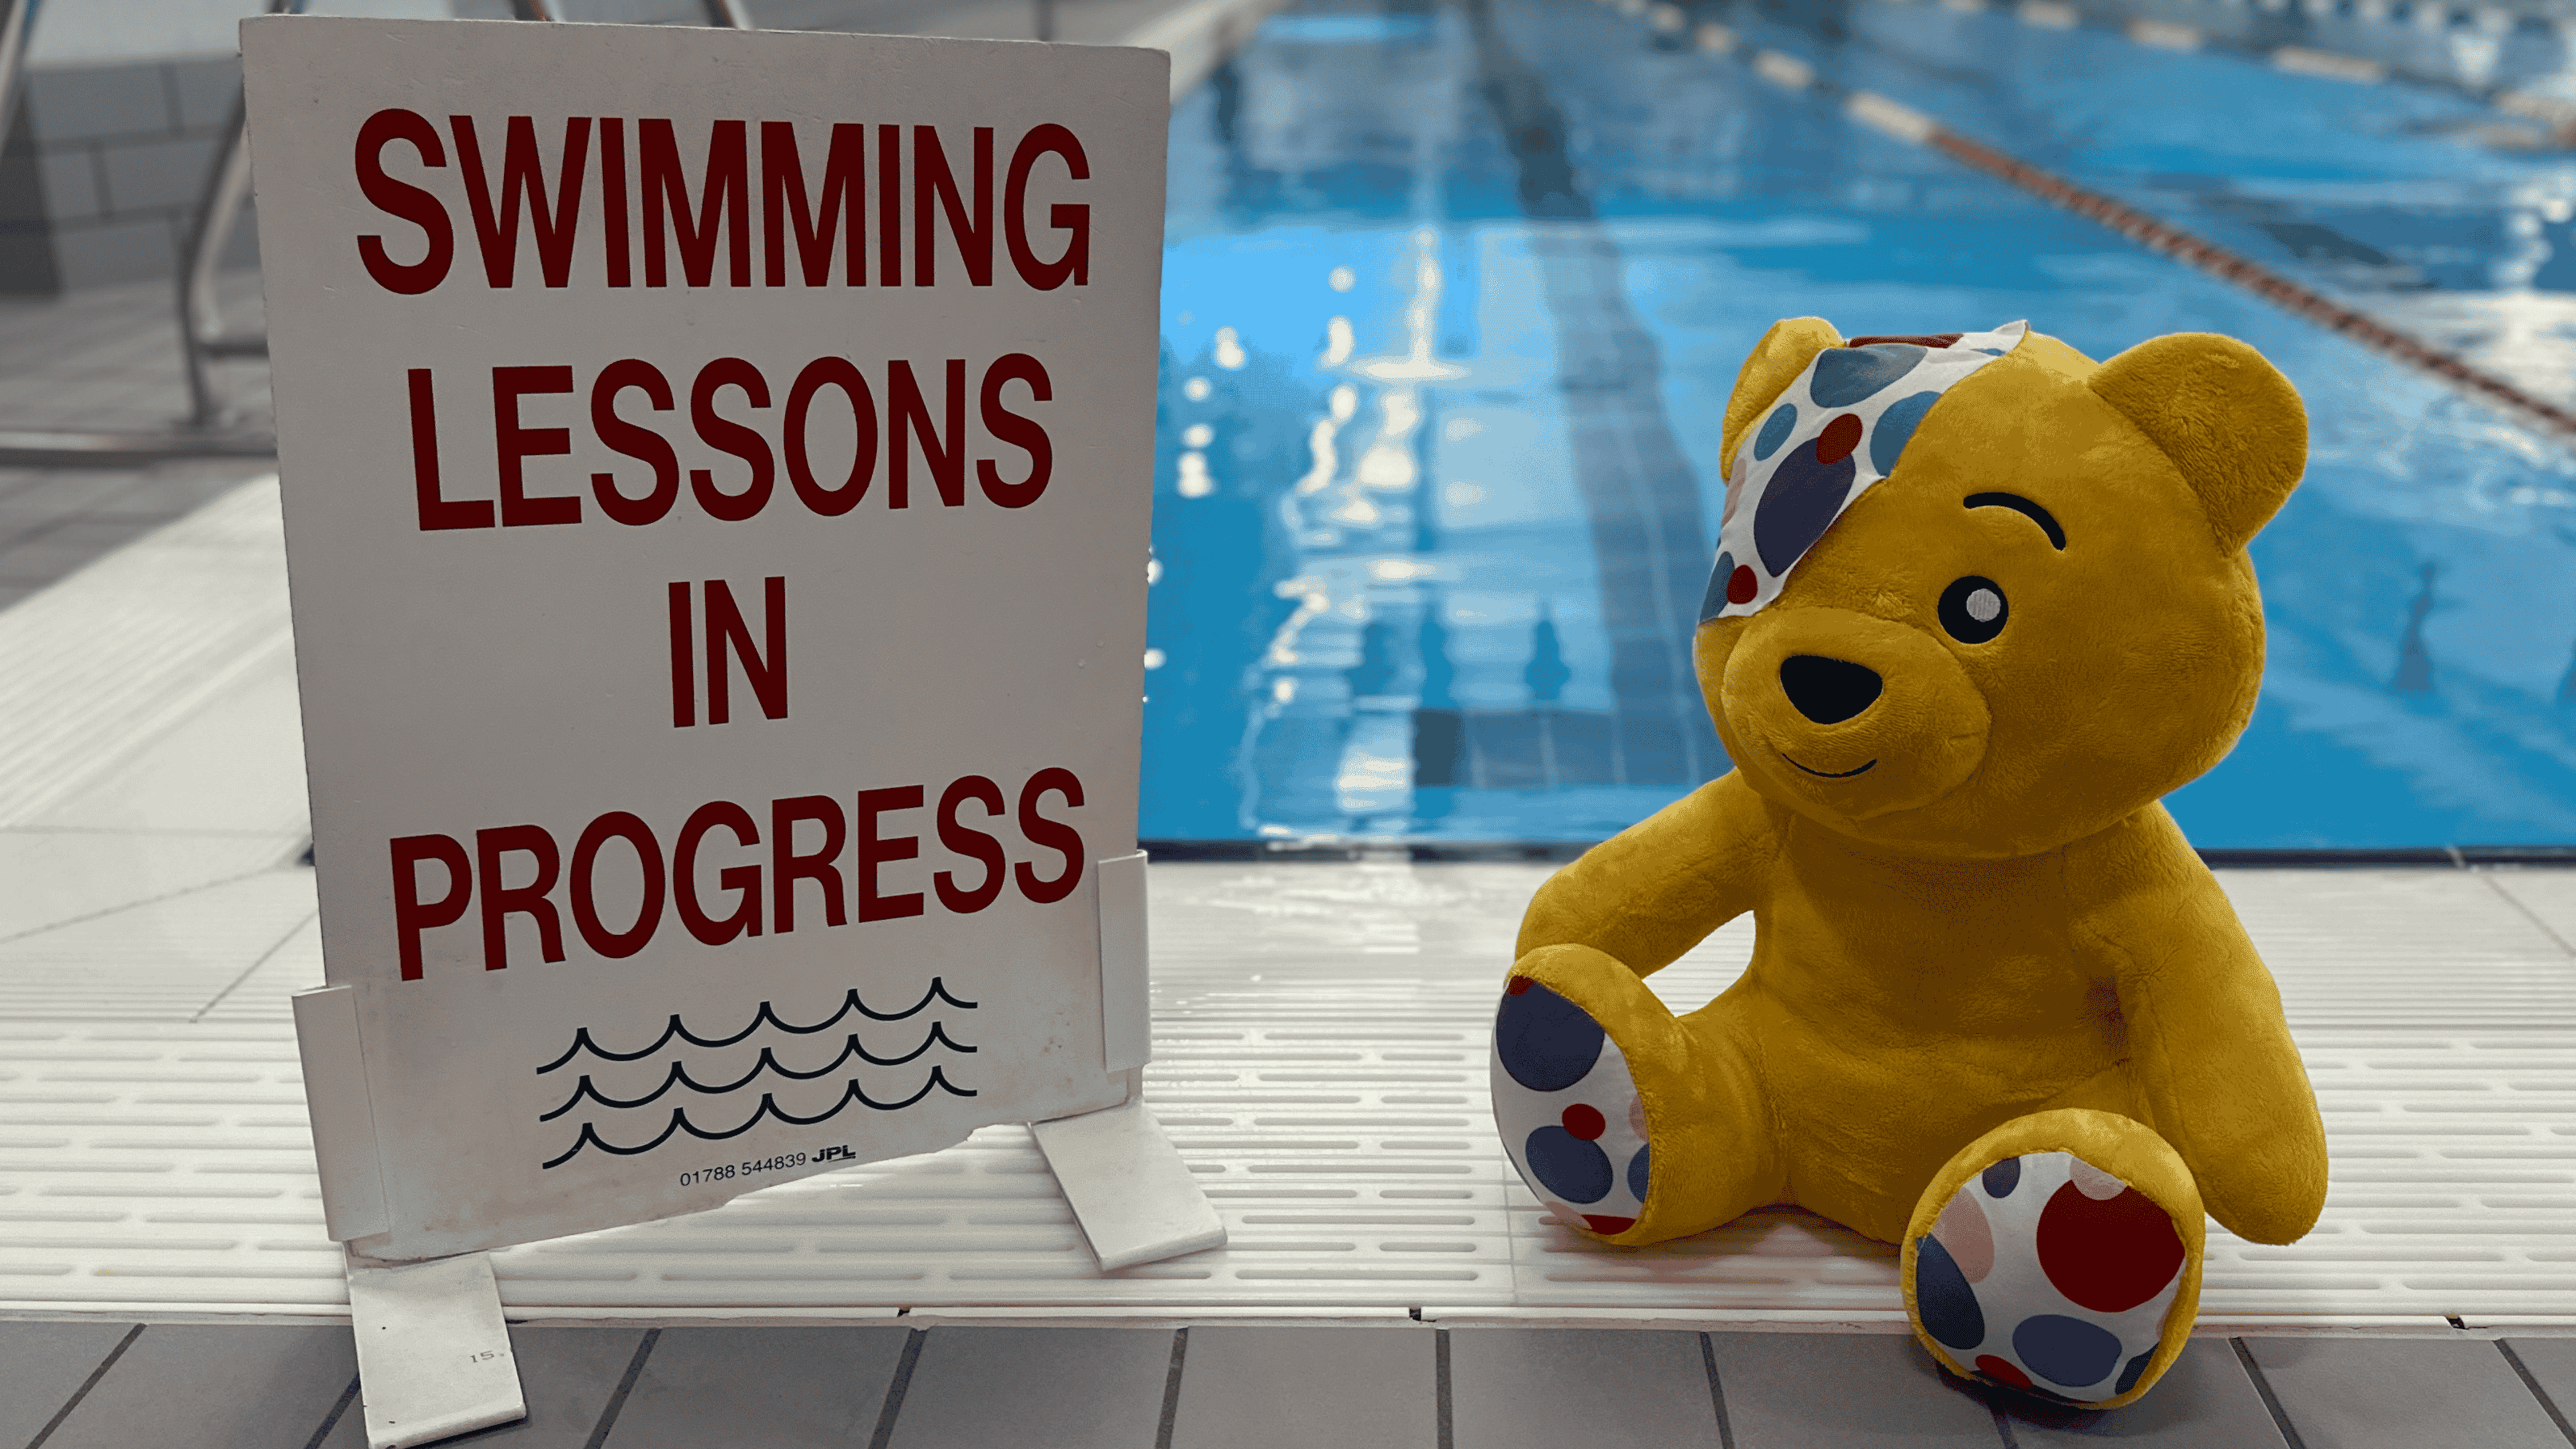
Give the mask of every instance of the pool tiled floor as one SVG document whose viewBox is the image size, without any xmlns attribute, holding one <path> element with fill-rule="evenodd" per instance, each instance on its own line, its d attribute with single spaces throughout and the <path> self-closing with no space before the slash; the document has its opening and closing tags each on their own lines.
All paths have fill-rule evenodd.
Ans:
<svg viewBox="0 0 2576 1449">
<path fill-rule="evenodd" d="M 1909 1337 L 1611 1330 L 1195 1324 L 1121 1327 L 521 1327 L 512 1335 L 530 1415 L 523 1422 L 454 1441 L 529 1449 L 980 1449 L 1021 1443 L 1060 1449 L 1305 1449 L 1331 1443 L 1402 1449 L 1550 1449 L 1568 1442 L 1723 1446 L 1727 1449 L 1875 1449 L 1879 1446 L 2060 1446 L 2108 1440 L 2177 1449 L 2416 1449 L 2436 1443 L 2495 1449 L 2558 1449 L 2568 1442 L 2566 1338 L 2200 1337 L 2145 1401 L 2108 1415 L 2043 1406 L 1948 1380 Z M 9 1449 L 120 1449 L 168 1440 L 181 1422 L 193 1449 L 362 1449 L 354 1362 L 341 1329 L 244 1326 L 0 1323 L 0 1367 L 15 1390 L 0 1433 Z"/>
</svg>

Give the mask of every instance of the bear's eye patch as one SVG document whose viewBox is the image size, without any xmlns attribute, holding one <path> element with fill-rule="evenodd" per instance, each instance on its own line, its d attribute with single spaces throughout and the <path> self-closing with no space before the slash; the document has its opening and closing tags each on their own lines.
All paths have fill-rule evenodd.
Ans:
<svg viewBox="0 0 2576 1449">
<path fill-rule="evenodd" d="M 2061 525 L 2044 507 L 2024 497 L 2004 492 L 1983 492 L 1967 496 L 1963 506 L 1972 509 L 1983 507 L 2001 507 L 2011 509 L 2028 517 L 2042 529 L 2056 550 L 2065 551 L 2066 535 Z"/>
<path fill-rule="evenodd" d="M 1990 641 L 2000 633 L 2008 619 L 2009 608 L 2000 586 L 1991 580 L 1980 576 L 1967 576 L 1956 580 L 1945 590 L 1938 603 L 1937 615 L 1943 630 L 1962 643 L 1979 644 Z"/>
</svg>

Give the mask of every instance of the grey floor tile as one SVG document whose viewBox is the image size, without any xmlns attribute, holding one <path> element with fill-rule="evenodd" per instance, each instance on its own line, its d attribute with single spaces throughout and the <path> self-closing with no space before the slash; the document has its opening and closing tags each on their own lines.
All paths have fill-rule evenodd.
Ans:
<svg viewBox="0 0 2576 1449">
<path fill-rule="evenodd" d="M 302 1449 L 330 1414 L 357 1371 L 350 1331 L 343 1327 L 208 1326 L 149 1326 L 46 1441 L 46 1449 L 131 1449 L 152 1445 L 185 1445 L 189 1449 Z"/>
<path fill-rule="evenodd" d="M 1873 1449 L 1896 1444 L 1994 1449 L 2003 1442 L 1982 1393 L 1947 1376 L 1911 1336 L 1886 1334 L 1763 1334 L 1722 1332 L 1709 1335 L 1735 1449 Z"/>
<path fill-rule="evenodd" d="M 930 1331 L 913 1371 L 888 1449 L 991 1449 L 997 1445 L 1047 1449 L 1153 1449 L 1175 1340 L 1172 1331 L 1116 1328 L 942 1328 Z"/>
<path fill-rule="evenodd" d="M 2568 1449 L 2568 1442 L 2493 1343 L 2471 1340 L 2276 1337 L 2243 1339 L 2305 1449 L 2421 1449 L 2428 1445 L 2474 1445 L 2481 1449 Z"/>
<path fill-rule="evenodd" d="M 1687 1332 L 1604 1329 L 1460 1329 L 1449 1333 L 1454 1449 L 1555 1449 L 1568 1443 L 1702 1445 L 1717 1443 L 1717 1423 L 1699 1334 Z"/>
<path fill-rule="evenodd" d="M 2024 1449 L 2113 1441 L 2185 1449 L 2285 1449 L 2285 1440 L 2230 1343 L 2221 1337 L 2191 1340 L 2176 1363 L 2143 1399 L 2123 1409 L 2097 1412 L 2074 1411 L 2002 1394 L 1995 1398 L 2012 1422 L 2015 1442 Z"/>
<path fill-rule="evenodd" d="M 0 1422 L 0 1446 L 16 1449 L 32 1440 L 72 1398 L 132 1329 L 132 1325 L 112 1322 L 0 1322 Z"/>
<path fill-rule="evenodd" d="M 2505 1341 L 2554 1409 L 2562 1423 L 2576 1423 L 2576 1338 L 2516 1338 Z"/>
<path fill-rule="evenodd" d="M 1371 1449 L 1432 1449 L 1437 1442 L 1435 1336 L 1430 1328 L 1298 1328 L 1203 1326 L 1190 1330 L 1171 1449 L 1313 1449 L 1321 1444 Z"/>
<path fill-rule="evenodd" d="M 614 1422 L 606 1449 L 821 1449 L 866 1444 L 876 1424 L 908 1330 L 890 1327 L 676 1327 L 664 1329 Z"/>
<path fill-rule="evenodd" d="M 481 1449 L 586 1449 L 604 1409 L 623 1377 L 646 1330 L 617 1328 L 531 1328 L 513 1325 L 510 1334 L 529 1413 L 527 1419 L 451 1442 Z M 362 1409 L 354 1402 L 319 1449 L 367 1449 Z M 301 1440 L 286 1449 L 300 1449 Z"/>
</svg>

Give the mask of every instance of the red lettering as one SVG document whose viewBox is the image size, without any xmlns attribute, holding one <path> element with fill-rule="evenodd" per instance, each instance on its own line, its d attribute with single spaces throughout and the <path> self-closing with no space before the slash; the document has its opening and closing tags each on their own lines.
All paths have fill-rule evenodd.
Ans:
<svg viewBox="0 0 2576 1449">
<path fill-rule="evenodd" d="M 751 810 L 728 800 L 707 801 L 686 818 L 667 855 L 647 820 L 630 811 L 606 811 L 588 822 L 574 844 L 568 870 L 559 867 L 557 839 L 540 825 L 525 824 L 475 831 L 470 848 L 448 835 L 426 833 L 389 842 L 400 979 L 423 979 L 426 932 L 459 923 L 475 905 L 480 877 L 480 933 L 486 970 L 507 969 L 510 916 L 532 920 L 545 962 L 567 959 L 554 890 L 564 884 L 574 926 L 586 949 L 607 961 L 634 958 L 655 939 L 667 905 L 674 909 L 694 941 L 713 947 L 764 934 L 764 916 L 781 935 L 794 930 L 801 885 L 818 889 L 825 926 L 841 927 L 854 918 L 861 923 L 922 917 L 931 893 L 945 912 L 963 915 L 989 910 L 1013 881 L 1028 900 L 1045 906 L 1072 896 L 1088 867 L 1083 837 L 1073 824 L 1044 814 L 1049 794 L 1076 811 L 1085 805 L 1082 783 L 1070 770 L 1049 767 L 1032 775 L 1018 793 L 1017 824 L 1025 842 L 1062 857 L 1057 875 L 1042 878 L 1036 862 L 1011 863 L 998 824 L 1010 808 L 1005 790 L 988 775 L 962 775 L 939 793 L 935 820 L 939 843 L 949 854 L 980 867 L 971 886 L 949 869 L 932 872 L 932 892 L 890 890 L 886 868 L 922 857 L 918 835 L 885 833 L 884 816 L 924 808 L 925 788 L 915 785 L 860 790 L 853 817 L 830 795 L 785 796 L 769 801 L 769 857 L 760 862 L 761 828 Z M 629 895 L 622 863 L 609 872 L 608 909 L 633 901 L 633 920 L 621 929 L 610 926 L 602 910 L 602 856 L 621 840 L 633 854 L 640 893 Z M 712 869 L 717 916 L 699 890 L 701 856 L 717 831 L 730 832 L 736 856 Z M 420 866 L 433 863 L 446 870 L 443 891 L 424 900 Z M 515 886 L 504 881 L 513 854 L 531 858 L 531 878 Z"/>
<path fill-rule="evenodd" d="M 994 903 L 1009 878 L 1009 867 L 999 839 L 988 833 L 966 825 L 957 818 L 957 809 L 969 799 L 982 803 L 988 816 L 1000 816 L 1007 807 L 1000 787 L 988 777 L 972 775 L 955 780 L 944 792 L 939 803 L 938 828 L 941 844 L 950 852 L 982 863 L 984 880 L 971 890 L 958 887 L 951 872 L 943 871 L 934 874 L 934 887 L 944 908 L 963 915 L 979 912 Z"/>
<path fill-rule="evenodd" d="M 1016 147 L 1006 175 L 1003 203 L 1005 241 L 1016 271 L 1029 286 L 1040 291 L 1056 290 L 1070 280 L 1077 286 L 1088 285 L 1089 206 L 1057 203 L 1049 208 L 1048 223 L 1067 237 L 1063 250 L 1053 262 L 1038 259 L 1028 236 L 1027 195 L 1032 170 L 1040 157 L 1051 154 L 1064 160 L 1071 181 L 1089 179 L 1087 159 L 1077 137 L 1064 126 L 1051 123 L 1032 128 Z"/>
<path fill-rule="evenodd" d="M 685 176 L 671 122 L 666 119 L 641 119 L 637 122 L 644 207 L 645 284 L 650 288 L 669 285 L 664 231 L 674 234 L 687 286 L 711 286 L 721 221 L 733 287 L 752 285 L 746 124 L 738 119 L 713 121 L 694 220 Z"/>
<path fill-rule="evenodd" d="M 528 497 L 525 493 L 524 460 L 529 456 L 569 455 L 571 448 L 568 428 L 524 428 L 519 421 L 519 398 L 528 394 L 570 393 L 574 390 L 573 371 L 569 366 L 496 367 L 492 372 L 501 523 L 504 527 L 579 523 L 582 514 L 579 498 L 563 496 Z"/>
<path fill-rule="evenodd" d="M 879 433 L 873 396 L 858 368 L 841 357 L 823 357 L 805 366 L 791 387 L 786 406 L 782 444 L 789 479 L 798 497 L 817 515 L 831 517 L 847 513 L 862 500 L 872 480 L 879 443 Z M 812 403 L 822 389 L 837 388 L 848 401 L 855 430 L 853 459 L 847 478 L 838 488 L 824 489 L 812 469 L 807 443 L 807 420 Z"/>
<path fill-rule="evenodd" d="M 614 289 L 632 286 L 630 201 L 624 123 L 622 118 L 602 118 L 599 129 L 601 142 L 604 260 L 607 284 Z"/>
<path fill-rule="evenodd" d="M 920 916 L 925 912 L 921 893 L 881 895 L 878 888 L 878 869 L 882 863 L 913 859 L 918 856 L 918 837 L 881 838 L 877 832 L 877 817 L 881 812 L 918 809 L 923 805 L 924 793 L 918 785 L 862 791 L 857 794 L 857 835 L 858 919 L 862 922 Z"/>
<path fill-rule="evenodd" d="M 965 362 L 953 358 L 944 364 L 944 428 L 934 429 L 926 403 L 909 362 L 897 360 L 889 363 L 889 508 L 900 509 L 908 506 L 909 437 L 918 437 L 923 456 L 943 505 L 960 507 L 964 501 L 966 449 L 965 426 Z"/>
<path fill-rule="evenodd" d="M 1065 899 L 1077 886 L 1085 869 L 1081 835 L 1070 825 L 1041 816 L 1038 811 L 1045 793 L 1062 793 L 1069 807 L 1078 808 L 1084 804 L 1080 781 L 1070 770 L 1052 767 L 1038 771 L 1024 786 L 1019 796 L 1018 817 L 1022 835 L 1032 844 L 1059 852 L 1065 861 L 1063 872 L 1052 881 L 1039 878 L 1028 862 L 1019 863 L 1014 870 L 1021 893 L 1035 903 L 1046 904 Z"/>
<path fill-rule="evenodd" d="M 499 290 L 513 286 L 522 202 L 528 209 L 545 287 L 562 288 L 568 284 L 580 209 L 579 204 L 588 153 L 591 118 L 567 117 L 556 201 L 549 209 L 532 118 L 524 115 L 507 117 L 497 212 L 471 117 L 454 115 L 451 124 L 488 285 Z"/>
<path fill-rule="evenodd" d="M 749 630 L 727 582 L 720 580 L 706 582 L 706 653 L 709 724 L 727 723 L 730 716 L 730 671 L 728 655 L 740 661 L 745 676 L 765 717 L 778 720 L 787 716 L 786 658 L 787 630 L 785 577 L 772 575 L 763 580 L 765 652 L 753 649 Z"/>
<path fill-rule="evenodd" d="M 494 527 L 494 504 L 479 500 L 452 501 L 442 498 L 432 370 L 418 367 L 407 372 L 417 512 L 422 531 Z"/>
<path fill-rule="evenodd" d="M 593 820 L 578 839 L 572 858 L 569 887 L 570 905 L 580 937 L 593 952 L 606 959 L 625 959 L 640 952 L 656 932 L 665 904 L 664 861 L 660 848 L 647 823 L 632 813 L 620 811 L 604 814 Z M 636 922 L 623 932 L 608 931 L 599 914 L 595 894 L 594 875 L 599 852 L 612 839 L 625 839 L 636 854 L 640 870 L 642 894 Z"/>
<path fill-rule="evenodd" d="M 981 414 L 985 430 L 998 442 L 1018 447 L 1030 456 L 1029 474 L 1018 483 L 1005 483 L 994 460 L 977 460 L 977 474 L 981 490 L 990 501 L 1004 508 L 1025 507 L 1043 494 L 1051 478 L 1052 444 L 1043 426 L 1032 419 L 1010 412 L 1003 402 L 1002 389 L 1011 380 L 1027 383 L 1034 403 L 1051 401 L 1051 382 L 1041 362 L 1024 352 L 1003 356 L 985 371 L 981 391 Z"/>
<path fill-rule="evenodd" d="M 521 825 L 476 831 L 476 869 L 482 880 L 481 917 L 485 970 L 507 968 L 507 916 L 522 913 L 532 918 L 538 929 L 542 960 L 555 963 L 565 959 L 559 914 L 548 896 L 558 881 L 560 866 L 559 850 L 550 834 L 537 825 Z M 536 869 L 533 879 L 523 886 L 505 886 L 501 857 L 516 852 L 534 857 Z"/>
<path fill-rule="evenodd" d="M 440 284 L 453 263 L 454 243 L 453 223 L 437 195 L 393 178 L 383 170 L 382 151 L 395 140 L 411 144 L 427 168 L 443 168 L 448 164 L 435 127 L 417 112 L 390 107 L 372 114 L 359 128 L 355 145 L 355 170 L 362 195 L 378 209 L 420 227 L 425 236 L 425 252 L 420 262 L 404 264 L 393 261 L 380 235 L 359 235 L 357 246 L 364 269 L 381 287 L 401 295 L 424 294 Z"/>
<path fill-rule="evenodd" d="M 972 212 L 970 221 L 967 200 L 961 196 L 934 126 L 914 126 L 914 286 L 934 286 L 936 254 L 935 223 L 942 214 L 972 285 L 980 287 L 992 285 L 993 235 L 990 227 L 995 136 L 991 127 L 974 127 L 972 143 Z"/>
<path fill-rule="evenodd" d="M 879 284 L 888 287 L 899 285 L 902 279 L 901 228 L 901 126 L 882 123 L 878 128 L 879 152 L 878 181 Z"/>
<path fill-rule="evenodd" d="M 848 843 L 847 818 L 833 797 L 816 795 L 777 799 L 772 803 L 773 893 L 772 914 L 776 931 L 783 934 L 794 929 L 795 885 L 800 880 L 813 880 L 822 887 L 826 924 L 835 927 L 847 924 L 847 886 L 838 862 Z M 823 839 L 815 851 L 808 853 L 795 850 L 795 827 L 802 822 L 818 822 L 824 827 Z"/>
<path fill-rule="evenodd" d="M 666 585 L 670 633 L 670 663 L 672 678 L 674 728 L 687 728 L 696 725 L 696 703 L 693 649 L 693 612 L 689 583 L 675 581 Z"/>
<path fill-rule="evenodd" d="M 766 285 L 786 286 L 786 250 L 791 225 L 805 286 L 829 286 L 833 245 L 837 235 L 843 246 L 843 281 L 848 286 L 865 286 L 863 203 L 866 177 L 864 125 L 845 123 L 832 126 L 818 202 L 810 210 L 793 122 L 767 121 L 760 127 L 763 186 L 763 235 Z"/>
<path fill-rule="evenodd" d="M 614 475 L 604 471 L 592 473 L 594 495 L 604 513 L 616 522 L 631 526 L 650 525 L 666 515 L 678 499 L 680 467 L 672 444 L 657 432 L 619 417 L 614 409 L 619 394 L 628 389 L 642 390 L 655 411 L 670 411 L 675 403 L 668 379 L 650 363 L 630 358 L 611 363 L 596 379 L 591 395 L 591 415 L 594 432 L 611 449 L 651 466 L 654 486 L 642 499 L 629 498 L 617 490 Z"/>
<path fill-rule="evenodd" d="M 736 891 L 737 907 L 731 915 L 717 919 L 707 914 L 696 891 L 696 857 L 704 837 L 719 827 L 731 831 L 742 847 L 757 846 L 761 840 L 755 820 L 741 806 L 725 801 L 713 801 L 699 807 L 684 824 L 674 846 L 673 881 L 676 909 L 693 937 L 707 946 L 723 945 L 739 937 L 761 935 L 760 867 L 755 864 L 724 867 L 717 873 L 718 889 Z"/>
<path fill-rule="evenodd" d="M 423 957 L 422 932 L 453 924 L 463 917 L 472 893 L 472 872 L 462 845 L 448 835 L 434 834 L 391 839 L 390 850 L 400 980 L 422 980 Z M 419 897 L 418 865 L 434 861 L 445 868 L 448 878 L 447 890 L 437 901 L 423 902 Z"/>
<path fill-rule="evenodd" d="M 730 494 L 718 490 L 711 469 L 692 469 L 689 474 L 694 494 L 708 515 L 723 521 L 744 521 L 754 516 L 765 506 L 775 486 L 775 460 L 766 439 L 756 430 L 718 415 L 714 407 L 717 392 L 728 386 L 740 388 L 753 408 L 769 408 L 771 398 L 764 378 L 753 364 L 740 358 L 720 358 L 704 366 L 694 383 L 691 398 L 692 421 L 700 438 L 708 445 L 743 460 L 750 468 L 750 480 L 742 492 Z"/>
</svg>

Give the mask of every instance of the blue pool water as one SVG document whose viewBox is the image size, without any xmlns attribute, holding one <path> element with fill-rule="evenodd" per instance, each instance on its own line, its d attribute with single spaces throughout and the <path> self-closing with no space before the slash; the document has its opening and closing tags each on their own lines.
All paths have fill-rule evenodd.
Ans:
<svg viewBox="0 0 2576 1449">
<path fill-rule="evenodd" d="M 2235 754 L 2171 803 L 2205 849 L 2576 843 L 2576 456 L 2409 369 L 2087 222 L 1587 0 L 1423 1 L 1375 9 L 1320 0 L 1279 16 L 1173 119 L 1141 835 L 1178 840 L 1341 837 L 1580 842 L 1609 835 L 1727 766 L 1701 707 L 1686 648 L 1719 517 L 1718 421 L 1742 355 L 1778 316 L 1820 314 L 1850 333 L 1950 332 L 2023 318 L 2099 357 L 2164 331 L 2225 331 L 2261 347 L 2303 391 L 2314 428 L 2308 480 L 2255 545 L 2272 638 L 2262 704 Z M 2456 91 L 2281 75 L 2237 54 L 2155 51 L 2099 29 L 2056 30 L 1922 5 L 1746 1 L 1692 13 L 2200 233 L 2556 399 L 2576 400 L 2576 161 Z"/>
</svg>

